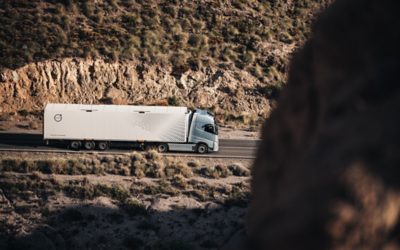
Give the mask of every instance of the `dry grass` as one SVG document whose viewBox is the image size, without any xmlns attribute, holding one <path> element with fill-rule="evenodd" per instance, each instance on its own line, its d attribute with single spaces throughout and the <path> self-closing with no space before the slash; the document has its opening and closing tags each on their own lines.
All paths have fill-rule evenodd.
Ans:
<svg viewBox="0 0 400 250">
<path fill-rule="evenodd" d="M 38 2 L 8 1 L 0 4 L 1 14 L 0 36 L 4 38 L 0 43 L 0 67 L 17 68 L 29 62 L 62 57 L 103 57 L 112 61 L 140 58 L 144 62 L 156 63 L 168 61 L 179 74 L 189 69 L 200 70 L 203 59 L 217 66 L 224 62 L 231 62 L 236 67 L 248 71 L 261 79 L 271 77 L 269 72 L 274 68 L 278 70 L 275 75 L 283 78 L 286 70 L 277 58 L 270 60 L 269 55 L 259 49 L 265 44 L 279 43 L 285 44 L 304 41 L 309 32 L 309 27 L 313 15 L 330 2 L 326 0 L 315 3 L 311 0 L 289 3 L 283 0 L 273 1 L 229 1 L 232 7 L 222 8 L 218 1 L 202 2 L 187 2 L 183 8 L 178 2 L 162 2 L 158 0 L 144 1 L 103 1 L 95 4 L 91 1 L 78 2 L 74 0 L 60 2 L 48 1 L 44 4 Z M 12 30 L 13 36 L 8 35 Z"/>
<path fill-rule="evenodd" d="M 216 174 L 213 179 L 203 178 L 196 172 L 198 168 L 209 166 L 217 172 L 220 177 L 231 173 L 231 162 L 224 164 L 217 160 L 192 160 L 183 158 L 163 157 L 154 152 L 120 155 L 85 155 L 81 158 L 74 155 L 61 155 L 52 158 L 47 154 L 31 155 L 27 153 L 0 154 L 0 201 L 2 205 L 0 216 L 7 216 L 7 221 L 0 221 L 0 246 L 4 235 L 10 240 L 22 229 L 24 234 L 42 230 L 40 226 L 44 222 L 60 232 L 72 232 L 62 234 L 66 241 L 77 242 L 92 243 L 83 241 L 95 239 L 95 245 L 101 244 L 111 248 L 125 247 L 130 248 L 138 246 L 148 249 L 159 249 L 167 246 L 173 249 L 185 249 L 190 246 L 219 247 L 229 238 L 239 225 L 249 200 L 250 185 L 247 177 L 228 179 L 219 179 Z M 120 171 L 128 166 L 129 172 L 135 169 L 135 164 L 139 165 L 143 175 L 152 177 L 138 178 L 133 171 L 131 177 Z M 195 238 L 188 243 L 174 239 L 183 235 L 179 232 L 193 231 Z M 152 168 L 156 165 L 163 165 L 159 168 Z M 80 241 L 76 238 L 82 234 Z M 154 177 L 158 173 L 163 175 Z M 79 244 L 72 248 L 78 248 Z M 91 174 L 97 172 L 101 174 Z"/>
</svg>

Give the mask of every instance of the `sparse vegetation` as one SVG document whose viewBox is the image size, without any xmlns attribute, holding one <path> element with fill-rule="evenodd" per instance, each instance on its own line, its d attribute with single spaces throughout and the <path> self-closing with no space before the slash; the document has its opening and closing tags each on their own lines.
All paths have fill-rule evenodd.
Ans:
<svg viewBox="0 0 400 250">
<path fill-rule="evenodd" d="M 94 246 L 87 239 L 96 239 L 95 244 L 101 244 L 108 247 L 116 247 L 120 244 L 129 249 L 191 249 L 197 246 L 211 246 L 219 248 L 232 234 L 237 228 L 238 216 L 243 216 L 248 202 L 249 185 L 247 177 L 231 182 L 220 178 L 229 177 L 239 164 L 223 164 L 219 162 L 188 159 L 165 157 L 151 151 L 149 152 L 120 155 L 86 155 L 82 157 L 70 156 L 51 157 L 47 154 L 35 155 L 13 153 L 7 154 L 1 153 L 0 170 L 0 216 L 8 216 L 8 221 L 0 221 L 0 243 L 2 243 L 2 235 L 6 235 L 8 240 L 13 238 L 17 229 L 23 225 L 25 232 L 31 233 L 37 230 L 48 230 L 39 226 L 44 222 L 61 233 L 65 240 L 71 240 L 71 248 L 78 248 L 80 240 L 75 240 L 81 236 L 85 246 Z M 188 244 L 176 237 L 190 230 L 200 230 L 203 235 Z M 143 178 L 138 178 L 134 172 L 136 163 L 142 166 Z M 198 173 L 198 169 L 207 168 L 210 163 L 210 177 Z M 133 176 L 128 176 L 119 170 L 126 166 Z M 217 226 L 204 229 L 202 222 Z M 223 225 L 224 232 L 212 233 Z M 230 220 L 228 227 L 224 224 L 226 220 Z M 244 211 L 238 215 L 237 211 Z"/>
<path fill-rule="evenodd" d="M 123 208 L 129 216 L 146 215 L 148 212 L 145 205 L 139 201 L 135 199 L 129 199 L 125 200 L 122 206 Z"/>
<path fill-rule="evenodd" d="M 0 35 L 3 39 L 0 43 L 0 67 L 16 68 L 33 61 L 66 57 L 102 57 L 113 61 L 137 58 L 145 62 L 156 63 L 169 61 L 179 74 L 189 69 L 199 70 L 204 60 L 211 66 L 218 66 L 222 62 L 232 62 L 234 66 L 248 71 L 261 79 L 264 77 L 284 77 L 286 69 L 281 58 L 270 59 L 271 53 L 262 46 L 276 43 L 289 44 L 303 42 L 308 34 L 311 20 L 314 14 L 329 4 L 330 0 L 326 0 L 315 2 L 307 0 L 288 2 L 282 0 L 272 1 L 227 1 L 232 4 L 232 8 L 221 8 L 221 3 L 217 1 L 204 3 L 188 2 L 182 8 L 178 2 L 154 0 L 148 1 L 104 1 L 100 2 L 68 0 L 59 3 L 49 1 L 9 1 L 0 3 L 1 15 Z M 274 76 L 269 73 L 272 66 L 278 69 Z"/>
</svg>

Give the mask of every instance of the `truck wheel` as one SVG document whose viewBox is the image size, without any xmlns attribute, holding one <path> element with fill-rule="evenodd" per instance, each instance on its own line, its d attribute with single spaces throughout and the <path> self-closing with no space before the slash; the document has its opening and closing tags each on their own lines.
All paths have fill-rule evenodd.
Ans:
<svg viewBox="0 0 400 250">
<path fill-rule="evenodd" d="M 69 147 L 73 150 L 79 150 L 81 146 L 81 142 L 79 141 L 72 141 L 69 146 L 71 146 Z"/>
<path fill-rule="evenodd" d="M 167 152 L 168 150 L 168 145 L 164 143 L 162 143 L 158 145 L 157 148 L 158 152 L 163 153 Z"/>
<path fill-rule="evenodd" d="M 199 145 L 198 143 L 197 150 L 196 150 L 199 154 L 203 154 L 208 152 L 208 146 L 206 144 L 202 143 L 200 143 Z"/>
<path fill-rule="evenodd" d="M 109 146 L 107 142 L 99 142 L 98 145 L 98 149 L 102 151 L 106 150 L 110 147 Z"/>
<path fill-rule="evenodd" d="M 85 141 L 83 145 L 86 150 L 93 150 L 95 147 L 95 142 L 93 141 Z"/>
</svg>

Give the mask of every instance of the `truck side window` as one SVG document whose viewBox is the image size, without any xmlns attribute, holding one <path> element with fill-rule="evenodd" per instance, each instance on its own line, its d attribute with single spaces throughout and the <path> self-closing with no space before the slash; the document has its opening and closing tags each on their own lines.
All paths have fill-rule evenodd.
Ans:
<svg viewBox="0 0 400 250">
<path fill-rule="evenodd" d="M 214 127 L 212 124 L 206 124 L 204 127 L 204 129 L 205 131 L 210 133 L 215 134 Z"/>
</svg>

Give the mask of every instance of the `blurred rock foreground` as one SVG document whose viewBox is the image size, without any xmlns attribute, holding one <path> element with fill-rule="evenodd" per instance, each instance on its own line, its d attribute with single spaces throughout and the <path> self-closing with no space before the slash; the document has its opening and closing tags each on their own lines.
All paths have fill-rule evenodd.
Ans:
<svg viewBox="0 0 400 250">
<path fill-rule="evenodd" d="M 253 199 L 248 216 L 247 227 L 249 239 L 247 249 L 400 249 L 400 169 L 400 117 L 400 94 L 399 90 L 400 52 L 400 20 L 398 16 L 399 2 L 386 0 L 342 0 L 333 4 L 316 22 L 311 38 L 297 54 L 292 62 L 288 85 L 282 94 L 277 107 L 264 127 L 262 144 L 254 167 L 252 188 Z"/>
</svg>

